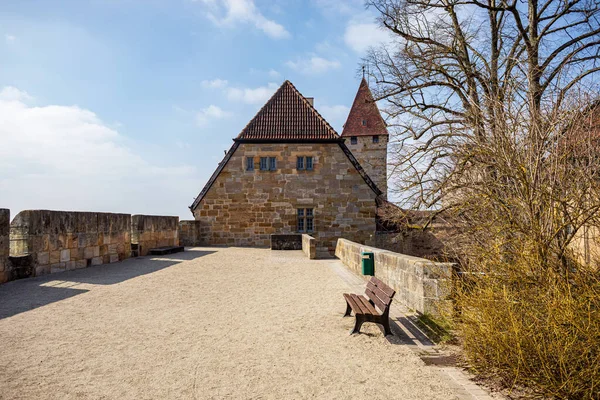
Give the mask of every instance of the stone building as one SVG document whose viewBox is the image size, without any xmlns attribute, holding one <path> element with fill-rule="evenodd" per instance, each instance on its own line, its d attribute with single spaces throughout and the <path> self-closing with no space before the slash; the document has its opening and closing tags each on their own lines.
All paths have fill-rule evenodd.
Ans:
<svg viewBox="0 0 600 400">
<path fill-rule="evenodd" d="M 358 242 L 368 241 L 375 234 L 377 206 L 386 198 L 379 185 L 385 187 L 385 165 L 379 161 L 385 159 L 387 135 L 383 121 L 375 104 L 365 105 L 364 100 L 371 98 L 366 82 L 362 82 L 344 132 L 348 131 L 346 137 L 338 135 L 313 106 L 312 99 L 304 97 L 288 80 L 281 86 L 235 139 L 233 144 L 205 186 L 190 207 L 195 219 L 199 221 L 202 242 L 210 245 L 269 246 L 271 234 L 307 233 L 316 238 L 318 251 L 334 253 L 337 239 L 341 237 Z M 347 137 L 361 137 L 361 144 L 351 151 L 345 142 Z M 355 127 L 356 120 L 361 124 L 364 119 L 367 125 Z M 371 179 L 370 173 L 377 177 L 378 184 Z M 379 143 L 372 139 L 376 136 L 380 137 Z M 362 161 L 370 163 L 363 169 Z"/>
</svg>

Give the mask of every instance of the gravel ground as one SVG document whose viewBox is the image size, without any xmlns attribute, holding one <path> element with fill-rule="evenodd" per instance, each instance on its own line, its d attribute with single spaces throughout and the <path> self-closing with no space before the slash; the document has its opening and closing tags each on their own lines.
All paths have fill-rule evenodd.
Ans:
<svg viewBox="0 0 600 400">
<path fill-rule="evenodd" d="M 341 318 L 346 306 L 341 294 L 350 288 L 330 267 L 332 261 L 307 260 L 300 251 L 276 252 L 263 249 L 231 248 L 194 248 L 182 253 L 162 257 L 130 259 L 123 262 L 13 282 L 0 286 L 0 398 L 5 399 L 223 399 L 284 399 L 307 398 L 342 399 L 459 399 L 456 387 L 433 367 L 428 367 L 406 346 L 386 339 L 375 324 L 363 324 L 364 334 L 349 336 L 354 318 Z"/>
</svg>

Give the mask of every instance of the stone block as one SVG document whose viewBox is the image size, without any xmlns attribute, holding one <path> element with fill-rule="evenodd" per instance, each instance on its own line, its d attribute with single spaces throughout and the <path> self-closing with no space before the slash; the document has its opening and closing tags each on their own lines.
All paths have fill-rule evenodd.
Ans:
<svg viewBox="0 0 600 400">
<path fill-rule="evenodd" d="M 72 270 L 77 269 L 77 262 L 75 261 L 69 261 L 67 262 L 66 263 L 66 270 Z"/>
<path fill-rule="evenodd" d="M 87 266 L 87 260 L 83 259 L 81 259 L 76 261 L 76 267 L 77 269 L 86 268 Z"/>
<path fill-rule="evenodd" d="M 110 254 L 109 258 L 110 256 L 109 262 L 111 263 L 118 262 L 119 260 L 119 255 L 117 254 Z"/>
<path fill-rule="evenodd" d="M 70 249 L 64 249 L 60 251 L 60 262 L 66 262 L 70 261 Z"/>
<path fill-rule="evenodd" d="M 57 250 L 55 251 L 50 251 L 49 262 L 51 264 L 55 264 L 60 262 L 60 258 L 61 252 Z"/>
<path fill-rule="evenodd" d="M 91 259 L 91 265 L 100 265 L 104 262 L 103 261 L 102 257 L 97 256 Z"/>
<path fill-rule="evenodd" d="M 47 252 L 38 252 L 37 255 L 37 264 L 40 265 L 46 265 L 50 263 L 50 253 L 46 251 Z"/>
</svg>

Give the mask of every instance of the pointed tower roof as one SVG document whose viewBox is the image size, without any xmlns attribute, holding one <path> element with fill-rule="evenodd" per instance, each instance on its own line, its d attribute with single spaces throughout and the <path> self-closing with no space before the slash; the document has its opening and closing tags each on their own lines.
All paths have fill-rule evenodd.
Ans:
<svg viewBox="0 0 600 400">
<path fill-rule="evenodd" d="M 337 141 L 341 138 L 337 133 L 317 111 L 313 106 L 295 87 L 290 81 L 286 80 L 235 139 L 237 141 L 305 141 L 309 142 L 320 141 Z"/>
<path fill-rule="evenodd" d="M 363 76 L 353 104 L 342 132 L 342 137 L 355 136 L 388 135 L 386 124 L 381 115 L 370 90 L 367 82 Z"/>
</svg>

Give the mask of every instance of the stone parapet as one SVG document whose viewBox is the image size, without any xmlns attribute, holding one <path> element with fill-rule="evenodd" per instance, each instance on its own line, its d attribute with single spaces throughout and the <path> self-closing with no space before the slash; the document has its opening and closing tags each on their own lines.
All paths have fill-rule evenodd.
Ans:
<svg viewBox="0 0 600 400">
<path fill-rule="evenodd" d="M 447 298 L 450 293 L 452 278 L 452 263 L 437 263 L 421 258 L 406 255 L 359 244 L 345 239 L 339 239 L 336 248 L 336 255 L 345 266 L 357 274 L 361 274 L 361 252 L 374 252 L 375 270 L 375 276 L 391 287 L 396 291 L 395 299 L 410 308 L 422 314 L 439 314 L 448 304 Z"/>
<path fill-rule="evenodd" d="M 138 245 L 139 256 L 143 256 L 147 255 L 150 249 L 159 247 L 172 246 L 179 246 L 179 218 L 171 216 L 137 215 L 131 216 L 131 243 Z"/>
<path fill-rule="evenodd" d="M 311 236 L 306 234 L 302 234 L 302 249 L 309 259 L 315 259 L 316 257 L 316 239 Z"/>
<path fill-rule="evenodd" d="M 129 257 L 131 252 L 131 216 L 126 214 L 38 210 L 26 210 L 17 214 L 10 225 L 10 255 L 16 257 L 30 254 L 32 266 L 31 271 L 34 276 L 74 269 L 83 268 L 88 266 L 116 262 Z"/>
<path fill-rule="evenodd" d="M 203 221 L 189 220 L 179 221 L 179 241 L 181 246 L 185 246 L 189 247 L 196 246 L 206 246 L 210 244 L 208 238 L 210 230 L 210 227 L 206 225 Z"/>
<path fill-rule="evenodd" d="M 8 259 L 9 255 L 10 245 L 10 210 L 6 209 L 0 209 L 0 283 L 3 283 L 9 280 L 11 267 Z"/>
</svg>

